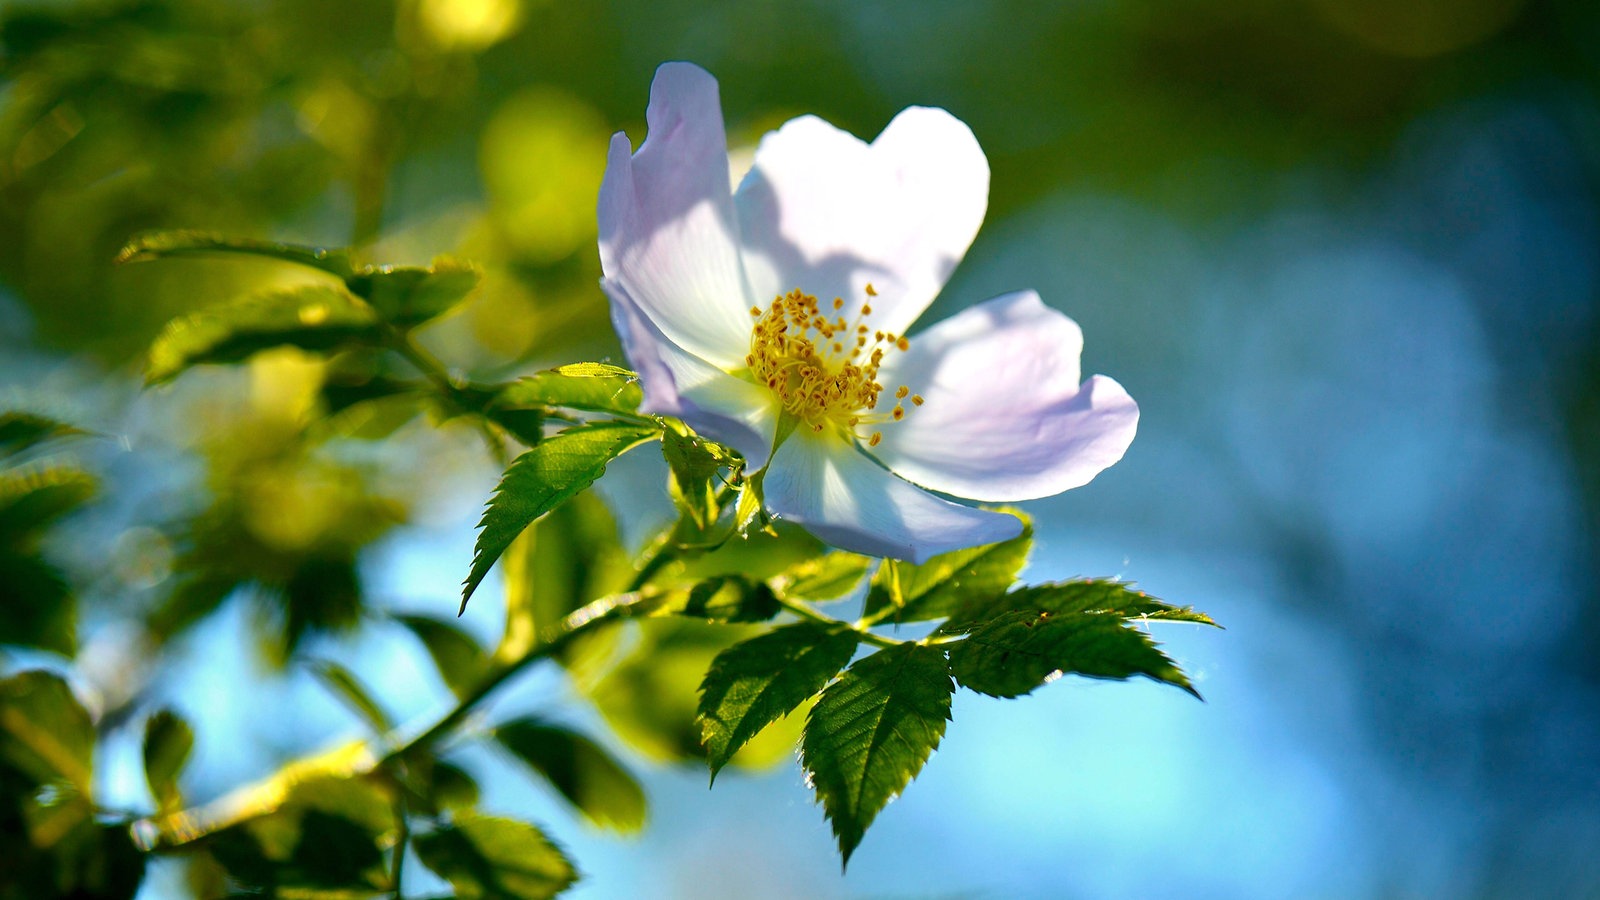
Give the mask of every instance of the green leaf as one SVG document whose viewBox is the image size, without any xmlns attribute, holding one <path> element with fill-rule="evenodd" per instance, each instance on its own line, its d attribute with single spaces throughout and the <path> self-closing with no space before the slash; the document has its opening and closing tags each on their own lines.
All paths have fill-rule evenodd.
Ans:
<svg viewBox="0 0 1600 900">
<path fill-rule="evenodd" d="M 17 455 L 39 444 L 58 438 L 86 434 L 82 430 L 47 417 L 20 411 L 0 412 L 0 457 Z"/>
<path fill-rule="evenodd" d="M 690 616 L 718 622 L 760 622 L 772 619 L 782 608 L 772 590 L 766 583 L 735 575 L 713 577 L 698 582 L 686 591 L 676 592 L 660 609 L 660 613 Z"/>
<path fill-rule="evenodd" d="M 158 812 L 162 814 L 174 812 L 182 807 L 182 799 L 178 784 L 178 778 L 192 751 L 194 737 L 191 727 L 179 716 L 170 710 L 163 709 L 146 719 L 143 749 L 144 770 L 147 783 L 157 804 Z"/>
<path fill-rule="evenodd" d="M 90 500 L 96 492 L 97 482 L 93 476 L 79 469 L 61 466 L 22 469 L 0 474 L 0 543 L 18 544 L 34 537 L 55 521 Z"/>
<path fill-rule="evenodd" d="M 429 267 L 404 267 L 386 266 L 363 270 L 348 277 L 346 283 L 351 292 L 365 299 L 385 321 L 403 328 L 411 328 L 447 313 L 469 295 L 481 281 L 482 273 L 478 268 L 468 263 L 449 259 L 438 259 Z"/>
<path fill-rule="evenodd" d="M 560 850 L 537 828 L 527 823 L 473 813 L 458 814 L 451 825 L 413 838 L 418 858 L 427 867 L 450 882 L 460 900 L 541 900 L 555 896 L 577 881 L 578 873 Z"/>
<path fill-rule="evenodd" d="M 342 665 L 332 661 L 322 661 L 311 666 L 312 673 L 377 734 L 381 735 L 393 729 L 392 721 L 355 675 Z"/>
<path fill-rule="evenodd" d="M 215 856 L 240 880 L 253 887 L 270 887 L 290 896 L 304 888 L 349 890 L 348 896 L 364 896 L 388 886 L 389 874 L 384 858 L 384 848 L 391 845 L 398 832 L 392 796 L 374 780 L 360 777 L 314 776 L 295 783 L 274 811 L 245 821 L 207 839 Z"/>
<path fill-rule="evenodd" d="M 121 250 L 115 259 L 117 263 L 139 262 L 169 257 L 225 253 L 250 255 L 287 261 L 323 271 L 341 278 L 349 277 L 354 270 L 348 251 L 227 236 L 215 233 L 189 230 L 171 230 L 145 233 L 136 237 Z"/>
<path fill-rule="evenodd" d="M 716 499 L 720 482 L 717 477 L 719 470 L 733 464 L 734 458 L 719 445 L 709 442 L 673 423 L 663 431 L 663 454 L 670 470 L 672 495 L 697 528 L 704 531 L 712 526 L 720 514 Z"/>
<path fill-rule="evenodd" d="M 804 621 L 782 627 L 728 648 L 716 657 L 701 684 L 701 696 L 698 709 L 713 783 L 716 775 L 738 749 L 768 725 L 791 712 L 822 689 L 849 662 L 857 647 L 857 635 L 848 629 Z"/>
<path fill-rule="evenodd" d="M 309 351 L 324 352 L 376 340 L 376 319 L 371 308 L 339 287 L 326 285 L 303 285 L 291 288 L 272 290 L 181 317 L 169 322 L 150 347 L 146 384 L 166 383 L 196 363 L 228 363 L 242 361 L 262 349 L 289 344 Z"/>
<path fill-rule="evenodd" d="M 955 677 L 964 686 L 984 694 L 1006 698 L 1020 696 L 1064 673 L 1119 680 L 1139 675 L 1176 686 L 1199 698 L 1199 694 L 1182 672 L 1143 631 L 1128 626 L 1118 617 L 1092 613 L 1060 614 L 1030 610 L 1012 610 L 983 623 L 962 640 L 950 646 L 950 664 Z"/>
<path fill-rule="evenodd" d="M 76 605 L 62 573 L 35 553 L 19 553 L 0 545 L 0 585 L 5 585 L 9 606 L 5 615 L 0 616 L 0 644 L 36 647 L 69 656 L 76 652 Z"/>
<path fill-rule="evenodd" d="M 1028 586 L 994 597 L 976 597 L 956 611 L 938 631 L 949 634 L 969 631 L 981 623 L 1015 610 L 1041 611 L 1060 614 L 1095 613 L 1131 619 L 1159 621 L 1180 621 L 1219 627 L 1210 617 L 1191 608 L 1170 605 L 1134 588 L 1133 584 L 1107 579 L 1081 579 Z"/>
<path fill-rule="evenodd" d="M 960 606 L 1004 593 L 1014 582 L 1025 563 L 1032 545 L 1032 523 L 1024 517 L 1021 535 L 1004 542 L 959 550 L 936 556 L 920 565 L 897 561 L 886 561 L 873 578 L 862 617 L 874 621 L 887 619 L 899 622 L 922 621 L 947 616 Z"/>
<path fill-rule="evenodd" d="M 874 562 L 872 558 L 842 551 L 805 561 L 785 571 L 774 583 L 779 594 L 787 598 L 816 602 L 839 599 L 853 592 Z"/>
<path fill-rule="evenodd" d="M 643 827 L 646 817 L 646 801 L 643 790 L 634 777 L 610 753 L 581 734 L 525 716 L 494 728 L 495 739 L 535 772 L 541 775 L 588 820 L 595 825 L 623 832 L 634 832 Z"/>
<path fill-rule="evenodd" d="M 802 762 L 831 822 L 845 865 L 878 812 L 911 781 L 940 741 L 950 714 L 953 687 L 944 653 L 936 647 L 901 644 L 858 661 L 824 692 L 810 713 L 802 743 Z"/>
<path fill-rule="evenodd" d="M 496 395 L 493 407 L 501 409 L 548 408 L 564 408 L 605 412 L 635 412 L 643 399 L 636 374 L 628 370 L 596 363 L 583 363 L 563 366 L 522 378 L 501 388 Z"/>
<path fill-rule="evenodd" d="M 635 572 L 631 559 L 620 544 L 617 524 L 605 502 L 594 492 L 583 492 L 549 512 L 518 538 L 505 555 L 503 570 L 506 586 L 507 615 L 504 637 L 496 652 L 496 659 L 507 663 L 525 654 L 537 640 L 539 629 L 550 625 L 594 599 L 624 590 Z M 608 658 L 614 632 L 608 629 L 579 637 L 557 654 L 561 662 L 569 668 L 593 655 Z"/>
<path fill-rule="evenodd" d="M 476 687 L 487 666 L 487 657 L 483 648 L 465 631 L 452 623 L 426 616 L 412 615 L 395 615 L 395 620 L 405 626 L 422 642 L 447 686 L 459 697 L 463 697 Z"/>
<path fill-rule="evenodd" d="M 56 783 L 68 785 L 83 797 L 91 796 L 92 766 L 95 732 L 88 713 L 76 699 L 66 682 L 53 673 L 33 669 L 0 680 L 0 758 L 40 785 Z"/>
<path fill-rule="evenodd" d="M 739 641 L 761 633 L 753 626 L 714 623 L 677 616 L 641 619 L 629 627 L 640 634 L 628 655 L 613 663 L 587 693 L 617 738 L 652 758 L 676 761 L 705 759 L 706 753 L 698 711 L 698 688 L 717 655 Z M 779 728 L 770 728 L 747 744 L 733 762 L 757 767 L 792 756 L 793 737 L 785 737 Z"/>
<path fill-rule="evenodd" d="M 588 487 L 603 474 L 609 462 L 628 450 L 660 435 L 656 428 L 618 422 L 602 422 L 574 427 L 551 437 L 518 457 L 504 474 L 480 522 L 473 564 L 464 584 L 462 610 L 484 576 L 512 541 L 540 516 Z"/>
</svg>

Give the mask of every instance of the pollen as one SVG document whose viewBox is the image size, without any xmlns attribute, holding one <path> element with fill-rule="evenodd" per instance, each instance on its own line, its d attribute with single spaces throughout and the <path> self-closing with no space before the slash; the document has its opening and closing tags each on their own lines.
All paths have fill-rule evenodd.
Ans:
<svg viewBox="0 0 1600 900">
<path fill-rule="evenodd" d="M 907 413 L 901 402 L 911 394 L 909 385 L 899 385 L 894 391 L 895 404 L 890 412 L 876 412 L 884 387 L 878 376 L 888 351 L 904 351 L 910 346 L 907 338 L 871 329 L 864 321 L 872 312 L 870 305 L 862 302 L 852 322 L 837 314 L 847 306 L 845 299 L 836 297 L 825 312 L 816 297 L 797 288 L 774 298 L 766 308 L 752 307 L 753 325 L 749 354 L 745 358 L 751 380 L 764 385 L 777 395 L 785 411 L 802 421 L 814 434 L 832 430 L 849 439 L 863 441 L 870 447 L 882 441 L 882 433 L 874 426 L 902 420 Z M 868 284 L 865 294 L 874 298 L 878 292 Z M 921 396 L 912 396 L 912 403 L 920 406 Z"/>
</svg>

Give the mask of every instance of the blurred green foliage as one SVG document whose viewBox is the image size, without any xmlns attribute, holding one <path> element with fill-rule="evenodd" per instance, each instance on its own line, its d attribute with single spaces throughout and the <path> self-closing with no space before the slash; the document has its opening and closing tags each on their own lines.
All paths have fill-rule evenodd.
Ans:
<svg viewBox="0 0 1600 900">
<path fill-rule="evenodd" d="M 617 356 L 596 282 L 593 205 L 611 132 L 638 134 L 650 72 L 662 59 L 692 57 L 721 77 L 731 139 L 742 149 L 788 115 L 810 111 L 868 137 L 907 103 L 945 104 L 974 127 L 994 168 L 990 218 L 1002 218 L 1062 186 L 1114 190 L 1196 222 L 1236 219 L 1273 202 L 1271 174 L 1310 164 L 1353 182 L 1418 117 L 1465 97 L 1559 81 L 1578 97 L 1563 109 L 1580 132 L 1597 84 L 1600 14 L 1586 2 L 1141 1 L 1052 8 L 1025 0 L 966 5 L 601 3 L 507 0 L 80 0 L 0 7 L 0 302 L 17 304 L 34 330 L 14 340 L 30 352 L 88 360 L 110 385 L 190 379 L 158 395 L 177 409 L 168 447 L 194 471 L 117 523 L 133 558 L 104 572 L 70 570 L 53 540 L 86 502 L 126 490 L 89 464 L 101 424 L 29 412 L 0 412 L 0 585 L 24 599 L 0 621 L 0 644 L 74 658 L 84 621 L 135 623 L 142 665 L 90 712 L 61 677 L 27 670 L 0 683 L 0 833 L 0 872 L 23 872 L 0 897 L 132 896 L 143 868 L 139 850 L 184 848 L 194 892 L 394 890 L 411 810 L 415 855 L 463 896 L 545 896 L 572 882 L 574 867 L 535 826 L 480 815 L 473 775 L 428 747 L 392 758 L 371 747 L 293 767 L 197 813 L 181 787 L 195 731 L 171 711 L 146 717 L 143 760 L 154 807 L 136 813 L 95 807 L 95 740 L 139 715 L 159 650 L 236 597 L 254 602 L 263 657 L 277 666 L 303 666 L 307 639 L 361 629 L 383 610 L 361 574 L 368 551 L 416 512 L 400 451 L 365 453 L 419 419 L 476 432 L 495 454 L 541 444 L 548 426 L 637 409 L 637 389 L 620 370 L 550 371 L 551 364 Z M 1093 637 L 1117 646 L 1081 674 L 1185 680 L 1125 619 L 1197 617 L 1110 582 L 1051 584 L 1009 594 L 1019 604 L 997 619 L 992 595 L 1013 585 L 1027 541 L 913 567 L 881 567 L 791 534 L 731 545 L 665 566 L 654 618 L 596 628 L 552 650 L 616 736 L 652 757 L 769 762 L 790 752 L 814 696 L 850 661 L 835 631 L 788 649 L 825 658 L 813 672 L 757 671 L 750 661 L 778 601 L 832 601 L 869 582 L 866 615 L 884 623 L 944 619 L 958 681 L 993 694 L 1026 693 L 1071 664 L 1064 647 Z M 473 575 L 504 559 L 506 633 L 492 648 L 442 619 L 398 615 L 457 698 L 472 699 L 592 599 L 625 591 L 636 572 L 609 510 L 584 493 L 522 530 L 552 503 L 523 508 Z M 949 681 L 924 652 L 859 668 L 808 714 L 827 724 L 867 707 L 890 716 L 911 749 L 901 755 L 816 734 L 807 751 L 845 853 L 943 735 Z M 632 775 L 599 744 L 563 724 L 519 718 L 495 727 L 495 740 L 590 820 L 629 830 L 646 818 Z M 668 431 L 665 457 L 686 515 L 667 540 L 714 542 L 731 460 Z M 1600 481 L 1592 418 L 1600 377 L 1586 369 L 1571 379 L 1570 430 L 1595 520 Z M 381 731 L 388 714 L 345 669 L 321 668 L 327 682 Z M 292 242 L 217 254 L 216 233 Z M 132 255 L 175 257 L 158 265 L 115 265 L 131 236 L 154 232 Z M 1020 675 L 993 662 L 1021 648 L 1038 663 Z M 446 360 L 440 371 L 418 371 L 417 350 Z M 352 248 L 349 254 L 307 254 L 297 244 Z M 726 724 L 705 743 L 708 708 Z M 232 380 L 209 363 L 242 364 Z"/>
</svg>

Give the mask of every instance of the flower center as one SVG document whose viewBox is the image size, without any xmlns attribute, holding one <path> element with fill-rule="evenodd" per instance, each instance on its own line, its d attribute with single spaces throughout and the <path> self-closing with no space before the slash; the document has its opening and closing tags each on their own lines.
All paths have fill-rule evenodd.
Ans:
<svg viewBox="0 0 1600 900">
<path fill-rule="evenodd" d="M 766 310 L 752 306 L 750 313 L 755 320 L 747 362 L 752 376 L 777 394 L 785 411 L 818 433 L 830 428 L 876 446 L 883 436 L 871 426 L 904 419 L 906 400 L 919 407 L 924 399 L 902 384 L 894 391 L 894 407 L 887 413 L 876 412 L 884 388 L 877 376 L 887 351 L 909 349 L 907 338 L 871 328 L 864 321 L 873 313 L 870 303 L 876 292 L 870 284 L 866 287 L 867 298 L 852 323 L 842 316 L 843 298 L 835 298 L 825 311 L 816 298 L 797 289 L 775 298 Z"/>
</svg>

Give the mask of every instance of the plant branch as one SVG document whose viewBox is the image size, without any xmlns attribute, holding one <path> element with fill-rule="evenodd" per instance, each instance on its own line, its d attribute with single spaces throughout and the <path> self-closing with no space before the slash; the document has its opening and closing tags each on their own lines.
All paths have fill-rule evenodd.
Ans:
<svg viewBox="0 0 1600 900">
<path fill-rule="evenodd" d="M 897 646 L 906 642 L 880 635 L 853 624 L 825 615 L 803 602 L 778 596 L 778 602 L 783 608 L 805 619 L 833 627 L 842 626 L 857 633 L 859 641 L 881 648 L 887 648 Z"/>
</svg>

